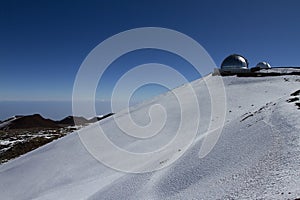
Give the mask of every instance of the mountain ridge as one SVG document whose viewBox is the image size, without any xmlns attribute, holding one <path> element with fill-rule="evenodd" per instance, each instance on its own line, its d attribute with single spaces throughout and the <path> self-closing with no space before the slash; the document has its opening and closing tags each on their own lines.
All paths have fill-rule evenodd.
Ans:
<svg viewBox="0 0 300 200">
<path fill-rule="evenodd" d="M 114 113 L 110 113 L 100 117 L 95 117 L 91 119 L 87 119 L 83 117 L 72 116 L 68 116 L 60 120 L 56 120 L 48 119 L 43 117 L 39 114 L 25 115 L 17 115 L 13 117 L 7 119 L 2 122 L 0 122 L 0 130 L 18 129 L 22 129 L 43 128 L 61 128 L 66 126 L 85 125 L 89 123 L 93 123 L 106 118 L 112 115 Z"/>
<path fill-rule="evenodd" d="M 203 143 L 203 136 L 206 132 L 209 123 L 216 119 L 211 117 L 211 107 L 209 93 L 203 80 L 197 80 L 191 83 L 196 92 L 201 112 L 199 127 L 195 140 L 183 155 L 171 165 L 158 171 L 136 174 L 130 174 L 114 170 L 96 160 L 88 151 L 81 141 L 77 131 L 0 166 L 0 192 L 4 199 L 138 199 L 264 199 L 298 199 L 300 195 L 300 177 L 296 175 L 300 173 L 300 124 L 299 120 L 300 113 L 296 104 L 300 101 L 291 99 L 300 97 L 297 91 L 300 90 L 299 76 L 276 76 L 274 77 L 222 77 L 226 93 L 226 114 L 224 127 L 221 136 L 210 153 L 203 158 L 199 158 L 199 151 Z M 181 111 L 176 103 L 176 97 L 170 92 L 157 98 L 136 106 L 128 112 L 124 111 L 116 113 L 114 117 L 91 125 L 79 131 L 97 130 L 100 126 L 112 143 L 125 150 L 141 153 L 154 151 L 161 148 L 173 138 L 180 122 L 180 115 Z M 129 115 L 138 123 L 143 125 L 149 123 L 148 112 L 152 105 L 163 105 L 170 119 L 166 121 L 166 128 L 159 134 L 147 140 L 138 140 L 123 133 L 114 122 L 115 118 L 122 122 Z M 170 158 L 162 157 L 149 161 L 150 164 L 165 165 Z M 209 81 L 213 89 L 220 86 L 214 82 L 215 77 L 210 77 Z M 176 89 L 177 93 L 186 94 L 186 88 L 183 86 Z M 118 157 L 120 162 L 126 162 L 123 157 Z M 187 127 L 186 133 L 192 130 Z M 107 157 L 111 156 L 107 150 Z M 26 170 L 26 174 L 21 173 Z"/>
</svg>

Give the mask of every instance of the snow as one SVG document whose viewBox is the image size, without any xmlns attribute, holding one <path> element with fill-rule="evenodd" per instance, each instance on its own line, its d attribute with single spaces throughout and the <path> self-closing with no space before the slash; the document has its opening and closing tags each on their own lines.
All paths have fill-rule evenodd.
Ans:
<svg viewBox="0 0 300 200">
<path fill-rule="evenodd" d="M 83 127 L 83 125 L 75 125 L 73 126 L 68 126 L 65 128 L 72 129 L 79 129 Z"/>
<path fill-rule="evenodd" d="M 300 197 L 300 123 L 299 118 L 300 112 L 294 104 L 286 102 L 292 92 L 300 89 L 300 85 L 297 76 L 282 76 L 278 77 L 223 77 L 226 94 L 226 114 L 225 123 L 221 136 L 212 150 L 207 156 L 201 156 L 200 150 L 203 143 L 204 134 L 209 130 L 209 121 L 218 120 L 218 116 L 212 114 L 210 98 L 205 83 L 200 79 L 191 83 L 196 92 L 200 109 L 200 123 L 197 135 L 193 143 L 182 156 L 171 165 L 160 170 L 152 172 L 137 174 L 133 174 L 116 171 L 100 163 L 87 151 L 81 142 L 77 132 L 64 137 L 0 166 L 0 189 L 1 199 L 169 199 L 294 199 Z M 110 140 L 119 147 L 134 152 L 148 152 L 160 148 L 173 138 L 179 124 L 180 114 L 174 93 L 169 92 L 154 99 L 131 108 L 130 114 L 137 124 L 146 125 L 149 121 L 148 109 L 153 105 L 159 104 L 165 107 L 167 114 L 167 121 L 160 134 L 144 140 L 138 140 L 125 134 L 119 129 L 112 117 L 99 122 Z M 163 165 L 173 159 L 163 156 L 154 163 L 146 163 L 151 164 Z M 120 121 L 128 114 L 125 110 L 115 114 Z M 185 94 L 187 85 L 175 89 L 177 93 Z M 80 130 L 93 130 L 97 128 L 97 123 Z M 194 114 L 187 108 L 190 118 L 194 119 Z M 212 82 L 218 77 L 209 77 Z M 217 89 L 220 85 L 216 85 L 212 88 Z M 219 130 L 212 130 L 209 135 Z"/>
<path fill-rule="evenodd" d="M 8 120 L 1 123 L 0 124 L 0 129 L 8 125 L 16 119 L 18 118 L 14 116 Z"/>
<path fill-rule="evenodd" d="M 275 72 L 280 73 L 289 73 L 296 72 L 300 72 L 300 68 L 299 67 L 291 68 L 287 68 L 289 67 L 284 68 L 278 67 L 279 68 L 274 67 L 276 68 L 266 69 L 264 69 L 260 70 L 268 73 L 269 71 L 269 73 L 273 72 L 277 73 Z"/>
<path fill-rule="evenodd" d="M 11 141 L 4 140 L 0 140 L 0 145 L 7 145 L 11 144 Z"/>
<path fill-rule="evenodd" d="M 4 146 L 9 145 L 16 143 L 22 142 L 26 140 L 19 139 L 21 140 L 15 140 L 11 141 L 7 140 L 0 140 L 0 145 L 6 145 Z"/>
</svg>

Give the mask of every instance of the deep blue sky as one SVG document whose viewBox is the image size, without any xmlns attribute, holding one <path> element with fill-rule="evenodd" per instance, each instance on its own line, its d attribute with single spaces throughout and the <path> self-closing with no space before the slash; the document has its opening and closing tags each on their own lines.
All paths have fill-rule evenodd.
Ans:
<svg viewBox="0 0 300 200">
<path fill-rule="evenodd" d="M 139 0 L 135 1 L 117 0 L 92 1 L 64 0 L 19 1 L 11 0 L 0 2 L 0 101 L 65 100 L 71 100 L 73 83 L 77 72 L 83 60 L 92 49 L 102 41 L 111 36 L 127 29 L 152 26 L 170 28 L 186 34 L 196 40 L 205 48 L 215 61 L 218 66 L 226 56 L 233 53 L 240 53 L 249 59 L 251 67 L 261 60 L 266 60 L 274 66 L 300 66 L 299 52 L 300 44 L 300 14 L 299 10 L 300 1 L 284 0 L 280 1 L 262 0 L 231 0 L 221 1 L 211 0 L 203 1 L 153 0 L 149 1 Z M 160 56 L 155 56 L 158 52 L 153 52 L 154 56 L 149 57 L 147 52 L 137 52 L 138 61 L 131 63 L 129 58 L 125 59 L 122 65 L 139 64 L 153 60 L 159 62 Z M 198 77 L 183 64 L 182 71 L 190 81 Z M 179 66 L 183 61 L 175 61 L 171 56 L 169 60 L 164 56 L 163 62 Z M 106 99 L 105 93 L 109 94 L 110 86 L 106 87 L 106 92 L 101 93 L 101 98 Z M 108 74 L 112 80 L 119 76 L 113 73 Z"/>
</svg>

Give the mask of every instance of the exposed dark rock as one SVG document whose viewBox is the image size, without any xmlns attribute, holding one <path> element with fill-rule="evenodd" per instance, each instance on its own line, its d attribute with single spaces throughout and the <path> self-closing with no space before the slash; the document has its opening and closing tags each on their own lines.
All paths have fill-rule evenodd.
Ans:
<svg viewBox="0 0 300 200">
<path fill-rule="evenodd" d="M 292 96 L 296 96 L 300 95 L 300 90 L 298 90 L 294 92 L 290 95 Z"/>
<path fill-rule="evenodd" d="M 11 121 L 11 122 L 7 124 L 7 125 L 0 128 L 0 130 L 18 129 L 22 129 L 43 128 L 59 128 L 68 126 L 81 125 L 85 125 L 89 123 L 93 123 L 104 119 L 113 115 L 115 113 L 110 113 L 100 117 L 95 117 L 89 120 L 83 117 L 69 116 L 58 121 L 55 121 L 50 119 L 46 119 L 41 116 L 41 115 L 37 114 L 25 116 L 16 116 L 8 119 L 0 123 Z"/>
<path fill-rule="evenodd" d="M 30 139 L 26 140 L 25 140 L 22 142 L 15 142 L 17 143 L 13 145 L 7 150 L 5 151 L 0 153 L 0 164 L 14 158 L 19 157 L 19 156 L 31 151 L 52 141 L 55 139 L 57 139 L 60 137 L 65 136 L 63 135 L 56 135 L 50 138 L 44 137 L 34 137 Z M 2 146 L 0 150 L 11 146 L 7 145 L 6 146 Z"/>
<path fill-rule="evenodd" d="M 43 118 L 42 116 L 38 114 L 34 114 L 34 115 L 23 116 L 19 116 L 14 120 L 6 126 L 5 126 L 1 128 L 2 130 L 13 129 L 21 129 L 40 128 L 59 128 L 59 125 L 52 120 Z M 11 120 L 13 118 L 6 120 L 7 121 Z"/>
<path fill-rule="evenodd" d="M 89 123 L 96 122 L 104 119 L 113 115 L 115 113 L 110 113 L 100 117 L 95 117 L 89 121 L 83 117 L 79 117 L 69 116 L 59 121 L 55 121 L 48 119 L 43 118 L 42 116 L 38 114 L 26 116 L 16 116 L 9 119 L 5 120 L 5 122 L 12 121 L 9 123 L 0 130 L 0 140 L 8 142 L 0 145 L 0 164 L 24 154 L 48 143 L 54 140 L 64 136 L 74 131 L 78 130 L 78 127 L 72 127 L 75 123 L 78 125 L 85 125 Z"/>
<path fill-rule="evenodd" d="M 84 118 L 84 117 L 69 116 L 59 121 L 56 121 L 57 124 L 61 125 L 65 125 L 74 126 L 75 124 L 78 125 L 85 125 L 89 123 L 93 123 L 104 119 L 109 117 L 113 115 L 115 113 L 110 113 L 108 114 L 107 114 L 101 117 L 95 117 L 89 120 Z"/>
<path fill-rule="evenodd" d="M 253 116 L 253 114 L 249 114 L 251 115 L 248 115 L 241 120 L 240 122 L 241 122 L 247 119 L 248 118 Z"/>
<path fill-rule="evenodd" d="M 88 120 L 83 117 L 69 116 L 59 121 L 56 121 L 57 124 L 61 125 L 65 125 L 74 126 L 75 124 L 78 125 L 84 125 L 90 122 L 88 121 L 90 120 Z"/>
<path fill-rule="evenodd" d="M 287 102 L 289 103 L 294 102 L 299 100 L 299 98 L 297 97 L 293 97 L 295 98 L 288 99 Z"/>
</svg>

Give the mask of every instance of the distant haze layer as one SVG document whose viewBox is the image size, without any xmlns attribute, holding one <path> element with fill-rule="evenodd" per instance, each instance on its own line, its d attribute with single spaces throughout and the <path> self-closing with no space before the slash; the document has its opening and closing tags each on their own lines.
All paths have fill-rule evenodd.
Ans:
<svg viewBox="0 0 300 200">
<path fill-rule="evenodd" d="M 31 114 L 38 113 L 45 117 L 46 118 L 50 118 L 54 120 L 58 120 L 70 115 L 72 115 L 72 102 L 70 101 L 0 101 L 0 120 L 4 120 L 11 117 L 11 116 L 18 115 L 26 115 Z M 96 102 L 96 107 L 97 115 L 100 115 L 108 113 L 111 111 L 110 106 L 110 102 L 106 101 L 100 101 Z"/>
</svg>

